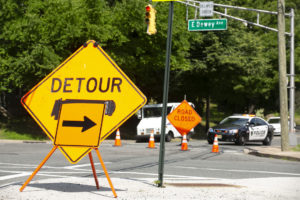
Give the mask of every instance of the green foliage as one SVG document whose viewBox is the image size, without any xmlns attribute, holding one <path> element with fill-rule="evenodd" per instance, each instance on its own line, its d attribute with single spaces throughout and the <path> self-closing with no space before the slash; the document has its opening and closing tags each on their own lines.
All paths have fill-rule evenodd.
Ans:
<svg viewBox="0 0 300 200">
<path fill-rule="evenodd" d="M 0 0 L 0 106 L 15 116 L 19 113 L 22 117 L 24 113 L 20 107 L 19 100 L 24 94 L 57 66 L 86 41 L 90 39 L 96 40 L 148 97 L 158 102 L 162 102 L 162 90 L 165 61 L 169 4 L 165 2 L 152 2 L 157 12 L 157 34 L 150 36 L 146 34 L 146 25 L 144 20 L 146 1 L 138 0 L 131 1 L 121 0 L 51 0 L 47 1 L 33 0 Z M 228 113 L 253 111 L 264 107 L 264 112 L 278 111 L 278 66 L 277 33 L 246 25 L 228 18 L 228 31 L 196 32 L 187 32 L 186 7 L 181 4 L 174 2 L 174 20 L 172 38 L 172 51 L 169 101 L 181 101 L 184 95 L 198 107 L 203 113 L 203 99 L 209 98 L 218 105 L 218 109 Z M 287 13 L 291 7 L 295 9 L 296 17 L 295 58 L 296 74 L 300 72 L 300 49 L 299 42 L 300 38 L 299 13 L 300 0 L 286 0 Z M 239 6 L 276 11 L 277 1 L 266 1 L 235 0 L 231 1 L 218 0 L 214 3 L 229 4 Z M 229 9 L 227 13 L 256 22 L 256 13 Z M 276 27 L 276 16 L 261 14 L 260 24 Z M 194 9 L 189 7 L 189 19 L 194 19 Z M 287 32 L 289 29 L 289 20 L 286 20 Z"/>
<path fill-rule="evenodd" d="M 41 136 L 36 136 L 29 133 L 21 133 L 13 131 L 8 131 L 10 130 L 2 129 L 4 130 L 0 130 L 0 139 L 15 140 L 45 140 L 45 138 Z"/>
<path fill-rule="evenodd" d="M 300 150 L 300 145 L 295 146 L 297 147 L 292 148 L 292 151 L 296 151 L 299 152 Z"/>
<path fill-rule="evenodd" d="M 0 139 L 4 139 L 23 140 L 44 140 L 48 139 L 46 135 L 42 131 L 40 127 L 30 118 L 25 116 L 24 116 L 20 119 L 13 119 L 6 123 L 2 123 L 0 120 Z"/>
</svg>

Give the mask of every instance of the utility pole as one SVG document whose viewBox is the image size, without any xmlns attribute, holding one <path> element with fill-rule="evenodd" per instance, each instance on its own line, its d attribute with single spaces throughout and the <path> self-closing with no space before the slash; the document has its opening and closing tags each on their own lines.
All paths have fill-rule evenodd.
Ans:
<svg viewBox="0 0 300 200">
<path fill-rule="evenodd" d="M 286 83 L 287 85 L 286 62 L 286 55 L 285 34 L 285 1 L 283 0 L 278 0 L 277 6 L 278 12 L 278 48 L 279 58 L 278 62 L 279 66 L 279 86 L 280 104 L 280 108 L 281 130 L 281 150 L 286 152 L 289 148 L 288 115 L 287 94 Z"/>
<path fill-rule="evenodd" d="M 295 36 L 294 27 L 294 17 L 295 19 L 294 9 L 291 9 L 290 16 L 290 75 L 289 73 L 290 79 L 290 99 L 289 103 L 290 101 L 289 107 L 290 105 L 290 120 L 289 118 L 290 125 L 289 129 L 294 135 L 295 129 L 294 125 L 295 117 L 294 119 L 295 113 L 295 79 L 294 81 L 295 75 L 295 69 L 294 65 L 295 65 L 294 59 L 295 49 L 294 40 Z"/>
</svg>

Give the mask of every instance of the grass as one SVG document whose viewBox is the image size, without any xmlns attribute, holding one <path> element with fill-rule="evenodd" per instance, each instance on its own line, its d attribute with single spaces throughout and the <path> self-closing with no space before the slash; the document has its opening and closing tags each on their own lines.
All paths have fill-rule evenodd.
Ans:
<svg viewBox="0 0 300 200">
<path fill-rule="evenodd" d="M 42 131 L 40 127 L 30 118 L 25 117 L 20 119 L 15 119 L 5 123 L 4 122 L 0 120 L 0 139 L 19 140 L 46 140 L 47 138 L 46 134 Z"/>
<path fill-rule="evenodd" d="M 18 140 L 43 140 L 46 138 L 42 135 L 40 136 L 38 135 L 34 135 L 27 133 L 19 133 L 17 132 L 4 129 L 1 129 L 0 132 L 0 139 Z"/>
<path fill-rule="evenodd" d="M 295 112 L 295 123 L 298 125 L 300 125 L 300 113 L 299 112 Z"/>
<path fill-rule="evenodd" d="M 300 150 L 300 145 L 295 146 L 297 147 L 292 148 L 292 151 L 296 151 L 299 152 Z"/>
</svg>

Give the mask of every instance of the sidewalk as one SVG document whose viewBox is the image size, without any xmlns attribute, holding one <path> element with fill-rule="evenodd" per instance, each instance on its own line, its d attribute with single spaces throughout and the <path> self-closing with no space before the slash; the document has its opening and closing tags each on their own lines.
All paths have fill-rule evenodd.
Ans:
<svg viewBox="0 0 300 200">
<path fill-rule="evenodd" d="M 254 155 L 258 156 L 276 158 L 283 159 L 295 161 L 300 161 L 300 152 L 292 151 L 281 151 L 281 147 L 268 146 L 265 146 L 261 147 L 249 147 L 245 149 L 244 148 L 244 153 L 251 154 L 249 155 Z"/>
<path fill-rule="evenodd" d="M 220 200 L 230 200 L 234 199 L 245 200 L 280 200 L 284 199 L 293 200 L 298 200 L 300 188 L 299 183 L 300 177 L 294 177 L 251 178 L 243 179 L 205 179 L 201 178 L 195 179 L 165 179 L 165 187 L 161 188 L 154 185 L 156 178 L 111 178 L 112 182 L 118 197 L 114 198 L 111 188 L 105 178 L 99 178 L 100 190 L 96 189 L 93 177 L 80 177 L 52 178 L 50 177 L 42 180 L 34 180 L 27 186 L 23 192 L 19 192 L 20 183 L 10 184 L 0 188 L 0 200 L 14 199 L 15 200 L 23 200 L 27 199 L 34 200 L 58 200 L 56 199 L 73 200 L 92 199 L 111 200 L 115 199 L 120 200 L 171 200 L 194 199 L 209 200 L 213 199 Z"/>
<path fill-rule="evenodd" d="M 40 140 L 16 140 L 4 139 L 0 139 L 0 143 L 45 143 L 49 144 L 53 143 L 52 141 L 48 140 L 38 141 Z"/>
<path fill-rule="evenodd" d="M 264 157 L 269 157 L 273 158 L 289 160 L 294 161 L 300 161 L 300 152 L 289 150 L 291 151 L 281 151 L 281 146 L 260 146 L 258 147 L 246 147 L 248 148 L 244 149 L 244 153 L 251 154 L 249 155 L 254 155 Z M 298 145 L 299 143 L 300 136 L 300 132 L 298 129 L 295 133 L 297 138 L 298 138 Z"/>
</svg>

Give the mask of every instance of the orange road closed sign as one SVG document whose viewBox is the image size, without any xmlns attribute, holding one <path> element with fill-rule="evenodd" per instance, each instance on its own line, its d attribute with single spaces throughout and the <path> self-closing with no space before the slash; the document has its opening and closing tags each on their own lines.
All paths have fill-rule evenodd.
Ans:
<svg viewBox="0 0 300 200">
<path fill-rule="evenodd" d="M 201 122 L 202 119 L 201 118 L 193 108 L 193 107 L 189 105 L 189 104 L 185 99 L 176 109 L 167 116 L 167 118 L 170 122 L 179 132 L 182 135 L 189 133 L 191 129 L 192 129 Z"/>
</svg>

